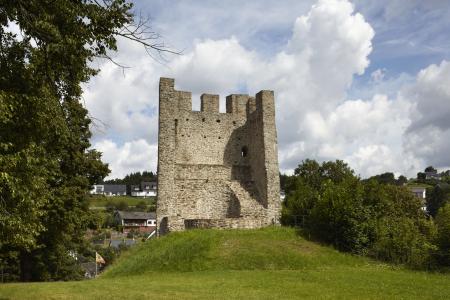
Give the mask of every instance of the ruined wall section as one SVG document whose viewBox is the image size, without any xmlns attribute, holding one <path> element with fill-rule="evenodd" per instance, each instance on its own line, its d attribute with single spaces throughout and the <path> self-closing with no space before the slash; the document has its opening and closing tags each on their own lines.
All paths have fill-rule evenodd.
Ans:
<svg viewBox="0 0 450 300">
<path fill-rule="evenodd" d="M 278 157 L 277 136 L 275 120 L 275 104 L 273 91 L 261 91 L 256 96 L 256 111 L 262 121 L 257 128 L 262 131 L 263 147 L 261 150 L 264 154 L 264 175 L 265 181 L 263 184 L 266 186 L 265 191 L 265 200 L 267 204 L 268 221 L 274 224 L 279 222 L 281 211 L 279 172 Z M 259 164 L 257 165 L 253 165 L 255 169 Z M 253 177 L 258 177 L 258 174 Z"/>
<path fill-rule="evenodd" d="M 270 224 L 279 212 L 272 213 L 278 206 L 274 202 L 273 196 L 277 189 L 272 188 L 273 184 L 278 185 L 279 192 L 278 166 L 276 151 L 276 136 L 274 120 L 273 93 L 269 93 L 265 100 L 264 92 L 255 99 L 246 95 L 229 95 L 226 100 L 226 113 L 219 113 L 219 95 L 203 94 L 201 98 L 201 111 L 192 111 L 191 93 L 174 90 L 174 79 L 161 78 L 160 88 L 158 175 L 158 192 L 157 215 L 160 235 L 170 231 L 182 230 L 187 226 L 201 226 L 217 224 L 218 227 L 234 226 L 251 227 L 259 227 Z M 274 152 L 265 150 L 265 144 L 275 142 Z M 272 133 L 265 134 L 263 122 L 273 127 Z M 266 109 L 262 101 L 272 101 L 272 108 Z M 274 183 L 267 184 L 268 178 L 275 179 Z M 279 193 L 275 199 L 279 201 Z"/>
<path fill-rule="evenodd" d="M 177 204 L 176 196 L 173 192 L 175 187 L 174 178 L 175 180 L 175 157 L 173 154 L 175 151 L 175 135 L 178 125 L 174 117 L 178 115 L 179 113 L 188 109 L 188 105 L 186 100 L 190 101 L 191 97 L 190 93 L 185 92 L 175 91 L 174 86 L 174 80 L 167 78 L 161 78 L 159 88 L 159 111 L 158 160 L 158 187 L 157 224 L 160 235 L 172 230 L 176 230 L 175 226 L 180 226 L 180 221 L 175 213 Z M 169 224 L 174 227 L 169 229 Z M 170 218 L 174 219 L 172 223 Z"/>
<path fill-rule="evenodd" d="M 262 91 L 257 94 L 255 99 L 251 99 L 248 104 L 249 115 L 248 120 L 249 132 L 251 132 L 249 142 L 251 146 L 249 155 L 251 168 L 251 176 L 255 182 L 255 186 L 259 194 L 258 200 L 267 210 L 268 223 L 277 223 L 279 219 L 280 215 L 281 204 L 279 200 L 279 173 L 278 162 L 277 137 L 275 123 L 275 110 L 274 95 L 272 91 Z"/>
</svg>

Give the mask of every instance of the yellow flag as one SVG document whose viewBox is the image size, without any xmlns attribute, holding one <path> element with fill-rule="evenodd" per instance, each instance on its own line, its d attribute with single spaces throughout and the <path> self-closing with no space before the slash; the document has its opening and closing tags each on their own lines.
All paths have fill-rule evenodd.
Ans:
<svg viewBox="0 0 450 300">
<path fill-rule="evenodd" d="M 101 255 L 96 252 L 96 263 L 105 264 L 105 261 Z"/>
</svg>

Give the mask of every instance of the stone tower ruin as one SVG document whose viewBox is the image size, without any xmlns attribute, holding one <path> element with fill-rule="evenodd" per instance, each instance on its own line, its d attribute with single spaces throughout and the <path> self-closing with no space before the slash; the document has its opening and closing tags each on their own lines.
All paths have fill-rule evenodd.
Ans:
<svg viewBox="0 0 450 300">
<path fill-rule="evenodd" d="M 277 151 L 277 137 L 276 133 L 274 95 L 273 91 L 260 91 L 255 97 L 234 94 L 226 97 L 226 113 L 219 113 L 219 95 L 203 94 L 201 98 L 201 111 L 192 111 L 191 92 L 174 90 L 174 79 L 161 78 L 159 88 L 159 126 L 157 224 L 159 234 L 193 228 L 256 228 L 278 223 L 280 213 L 279 174 Z"/>
</svg>

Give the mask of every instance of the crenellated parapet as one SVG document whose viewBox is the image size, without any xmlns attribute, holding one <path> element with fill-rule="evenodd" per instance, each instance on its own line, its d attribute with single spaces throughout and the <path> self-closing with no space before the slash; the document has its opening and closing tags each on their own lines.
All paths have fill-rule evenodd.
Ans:
<svg viewBox="0 0 450 300">
<path fill-rule="evenodd" d="M 226 97 L 226 112 L 223 114 L 233 114 L 241 118 L 246 118 L 256 110 L 259 109 L 264 109 L 263 105 L 267 104 L 272 105 L 273 99 L 273 91 L 261 91 L 254 97 L 244 94 L 232 94 Z M 170 78 L 160 78 L 160 106 L 165 107 L 170 106 L 171 110 L 176 110 L 182 112 L 192 112 L 192 93 L 187 91 L 181 91 L 175 90 L 174 83 L 174 79 Z M 220 114 L 219 109 L 220 97 L 216 94 L 209 94 L 205 93 L 200 96 L 201 102 L 201 107 L 200 112 L 209 113 L 215 113 Z M 262 98 L 266 99 L 263 104 Z M 161 104 L 161 100 L 165 102 Z"/>
</svg>

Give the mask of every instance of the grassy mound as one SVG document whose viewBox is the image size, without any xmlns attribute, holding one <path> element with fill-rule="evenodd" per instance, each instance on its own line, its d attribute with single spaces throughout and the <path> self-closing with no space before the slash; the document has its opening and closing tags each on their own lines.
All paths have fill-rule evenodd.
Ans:
<svg viewBox="0 0 450 300">
<path fill-rule="evenodd" d="M 302 298 L 327 299 L 448 299 L 450 292 L 450 276 L 446 274 L 435 274 L 424 272 L 417 272 L 377 262 L 364 258 L 341 253 L 327 247 L 316 244 L 299 237 L 292 228 L 266 228 L 257 230 L 196 230 L 170 234 L 162 238 L 149 241 L 130 250 L 97 279 L 75 282 L 33 283 L 0 284 L 0 299 L 106 299 L 203 299 L 297 299 Z"/>
<path fill-rule="evenodd" d="M 332 268 L 337 265 L 355 266 L 370 263 L 369 260 L 346 254 L 340 253 L 332 249 L 308 241 L 298 236 L 292 228 L 282 228 L 273 227 L 255 230 L 194 230 L 183 232 L 173 233 L 165 237 L 142 244 L 124 254 L 102 277 L 109 278 L 154 272 L 178 272 L 216 270 L 299 270 L 318 267 Z"/>
</svg>

